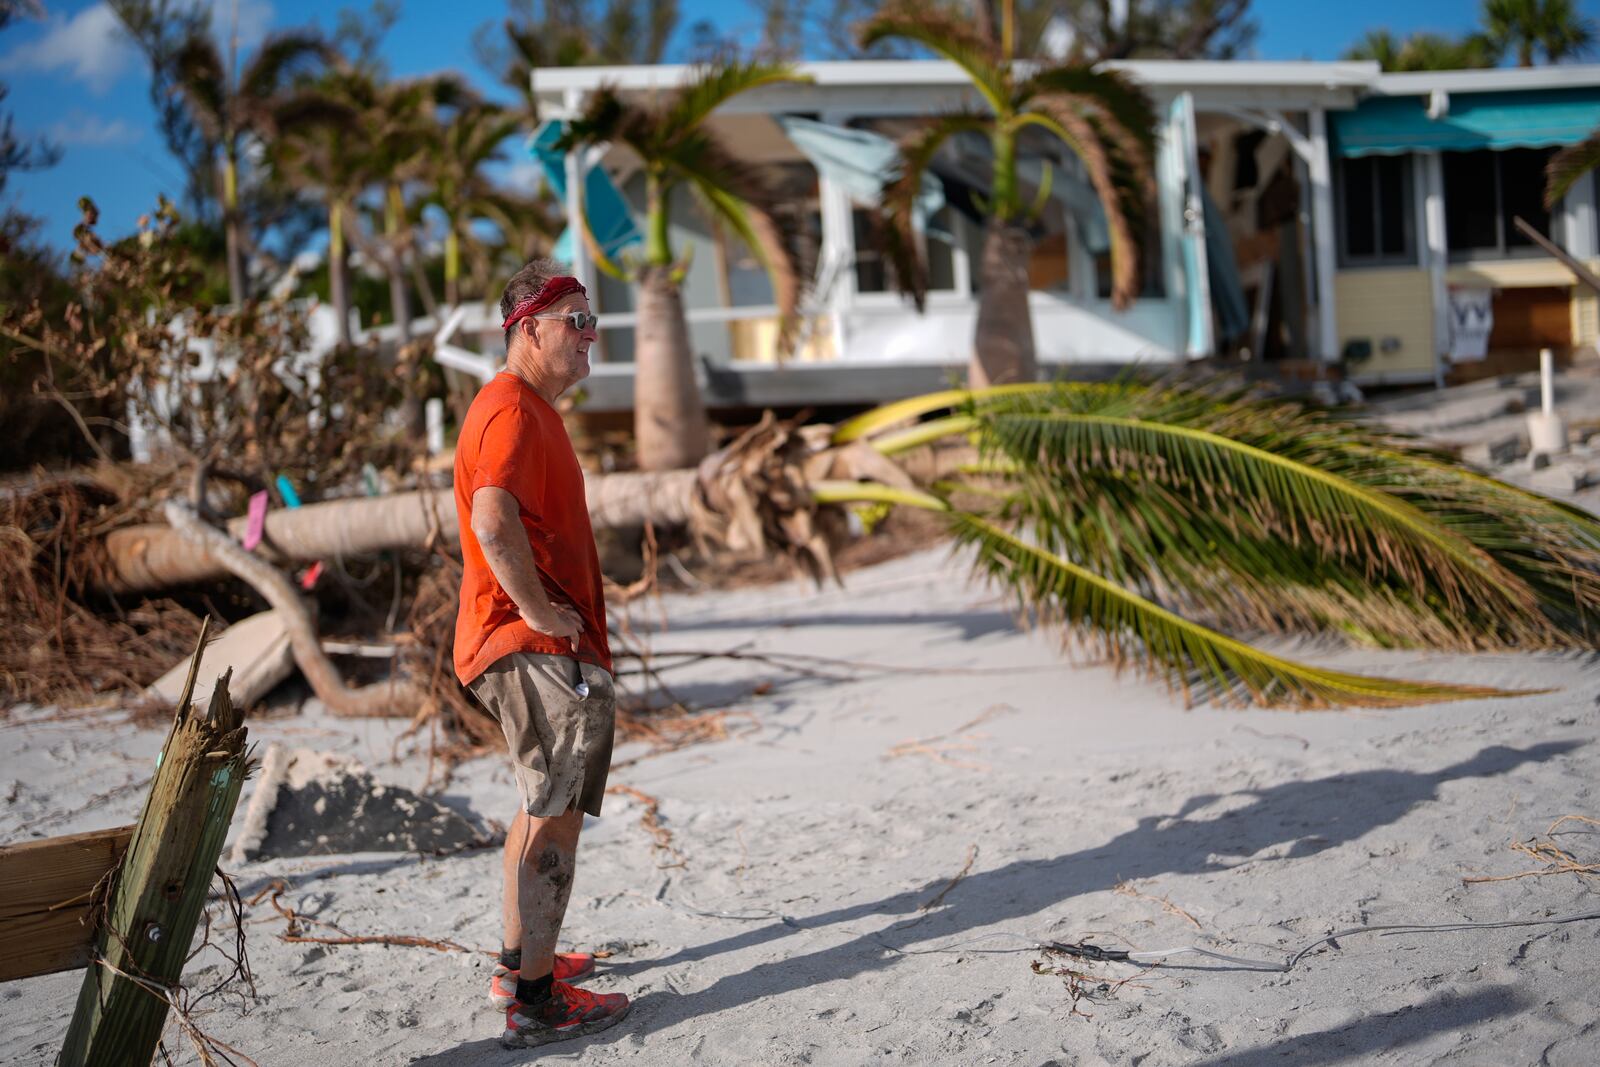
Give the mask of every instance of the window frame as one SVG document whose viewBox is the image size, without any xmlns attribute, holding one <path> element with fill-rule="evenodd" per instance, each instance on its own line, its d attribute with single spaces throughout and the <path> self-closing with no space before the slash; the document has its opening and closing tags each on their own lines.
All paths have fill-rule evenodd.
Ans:
<svg viewBox="0 0 1600 1067">
<path fill-rule="evenodd" d="M 1513 246 L 1508 243 L 1509 228 L 1505 207 L 1503 166 L 1507 149 L 1475 149 L 1468 152 L 1440 152 L 1440 191 L 1444 201 L 1446 228 L 1447 261 L 1452 264 L 1532 259 L 1545 256 L 1544 251 L 1532 242 Z M 1445 176 L 1446 155 L 1469 155 L 1488 152 L 1492 160 L 1494 177 L 1493 216 L 1496 234 L 1496 246 L 1459 248 L 1449 240 L 1448 223 L 1449 216 L 1448 183 Z M 1548 235 L 1559 243 L 1566 218 L 1565 204 L 1559 204 L 1549 209 Z"/>
<path fill-rule="evenodd" d="M 1418 172 L 1414 152 L 1384 156 L 1376 155 L 1337 159 L 1334 182 L 1338 268 L 1343 269 L 1357 269 L 1414 266 L 1418 263 L 1419 250 L 1417 209 L 1415 192 Z M 1398 159 L 1402 164 L 1400 210 L 1404 249 L 1398 253 L 1375 252 L 1367 255 L 1354 255 L 1348 249 L 1348 226 L 1351 220 L 1348 205 L 1348 188 L 1351 180 L 1350 169 L 1351 164 L 1382 158 Z M 1375 209 L 1371 223 L 1374 249 L 1381 249 L 1383 221 L 1378 168 L 1374 166 L 1368 169 Z"/>
</svg>

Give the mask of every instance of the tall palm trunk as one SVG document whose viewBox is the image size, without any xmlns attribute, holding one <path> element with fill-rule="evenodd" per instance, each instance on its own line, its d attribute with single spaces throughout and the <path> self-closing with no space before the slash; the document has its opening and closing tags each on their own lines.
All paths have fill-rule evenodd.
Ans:
<svg viewBox="0 0 1600 1067">
<path fill-rule="evenodd" d="M 400 345 L 411 340 L 411 295 L 406 293 L 405 276 L 405 242 L 402 230 L 405 225 L 399 186 L 390 186 L 384 213 L 384 236 L 389 244 L 389 261 L 385 265 L 389 274 L 389 311 L 394 312 L 395 324 L 400 330 Z"/>
<path fill-rule="evenodd" d="M 350 324 L 350 299 L 348 283 L 345 240 L 342 228 L 344 211 L 342 203 L 336 200 L 329 206 L 329 249 L 328 258 L 330 277 L 330 293 L 336 319 L 338 341 L 342 345 L 352 344 Z"/>
<path fill-rule="evenodd" d="M 445 288 L 445 303 L 452 308 L 459 304 L 460 244 L 460 240 L 454 221 L 447 223 L 445 246 L 444 280 Z"/>
<path fill-rule="evenodd" d="M 976 323 L 973 354 L 969 370 L 969 388 L 982 388 L 990 385 L 1032 381 L 1038 377 L 1033 328 L 1028 300 L 1029 288 L 1028 264 L 1032 243 L 1024 227 L 1002 220 L 991 220 L 987 228 L 980 267 L 980 297 Z"/>
<path fill-rule="evenodd" d="M 680 291 L 671 266 L 650 264 L 639 268 L 635 363 L 635 435 L 639 468 L 654 471 L 694 466 L 710 451 L 709 429 L 703 400 L 694 373 L 693 355 Z"/>
<path fill-rule="evenodd" d="M 222 201 L 228 277 L 231 302 L 236 306 L 242 305 L 246 292 L 245 276 L 239 228 L 237 184 L 237 164 L 231 151 L 224 153 L 222 172 Z"/>
<path fill-rule="evenodd" d="M 397 329 L 397 367 L 401 375 L 404 392 L 401 406 L 403 418 L 408 431 L 419 440 L 425 431 L 424 408 L 418 380 L 420 361 L 411 349 L 412 319 L 406 276 L 403 205 L 402 195 L 398 185 L 388 186 L 385 210 L 385 231 L 388 247 L 388 275 L 392 311 Z"/>
</svg>

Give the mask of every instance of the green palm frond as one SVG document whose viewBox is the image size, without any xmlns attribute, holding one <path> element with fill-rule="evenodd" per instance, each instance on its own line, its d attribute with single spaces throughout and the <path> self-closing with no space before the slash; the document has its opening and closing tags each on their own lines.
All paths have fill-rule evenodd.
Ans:
<svg viewBox="0 0 1600 1067">
<path fill-rule="evenodd" d="M 312 31 L 296 30 L 270 34 L 259 46 L 250 62 L 240 75 L 238 93 L 241 100 L 249 102 L 266 102 L 283 90 L 296 76 L 313 73 L 321 66 L 333 64 L 337 54 L 319 34 Z"/>
<path fill-rule="evenodd" d="M 1104 413 L 1020 412 L 981 416 L 996 448 L 1021 463 L 1036 463 L 1048 469 L 1095 465 L 1140 473 L 1145 477 L 1206 495 L 1249 511 L 1264 528 L 1287 538 L 1306 541 L 1342 558 L 1363 557 L 1397 571 L 1405 580 L 1437 582 L 1457 606 L 1467 598 L 1489 599 L 1520 611 L 1532 610 L 1532 592 L 1475 545 L 1400 499 L 1309 464 L 1201 428 Z"/>
<path fill-rule="evenodd" d="M 1137 200 L 1128 194 L 1097 124 L 1082 112 L 1071 98 L 1051 95 L 1035 97 L 1030 103 L 1030 109 L 1018 115 L 1016 120 L 1019 125 L 1036 125 L 1050 132 L 1068 146 L 1082 163 L 1104 211 L 1110 237 L 1113 306 L 1120 311 L 1130 306 L 1140 289 L 1138 250 L 1130 209 Z"/>
<path fill-rule="evenodd" d="M 764 86 L 788 83 L 810 83 L 813 79 L 789 64 L 750 61 L 728 63 L 701 68 L 693 79 L 679 90 L 662 115 L 661 120 L 664 129 L 670 131 L 687 131 L 695 129 L 716 110 L 738 95 Z"/>
<path fill-rule="evenodd" d="M 780 350 L 786 350 L 793 338 L 802 286 L 796 258 L 798 235 L 779 221 L 780 198 L 761 170 L 742 164 L 707 132 L 701 131 L 679 142 L 664 159 L 671 173 L 688 182 L 698 194 L 711 217 L 728 226 L 760 261 L 769 278 L 779 314 Z"/>
<path fill-rule="evenodd" d="M 996 114 L 1004 116 L 1009 112 L 1009 75 L 994 46 L 979 35 L 972 25 L 952 13 L 906 0 L 899 1 L 866 22 L 857 33 L 861 47 L 865 49 L 890 39 L 901 39 L 918 44 L 961 67 Z"/>
<path fill-rule="evenodd" d="M 1103 641 L 1118 655 L 1208 695 L 1231 695 L 1270 704 L 1405 703 L 1486 695 L 1492 691 L 1433 687 L 1376 692 L 1377 680 L 1318 670 L 1263 653 L 1223 633 L 1338 634 L 1377 646 L 1453 650 L 1600 649 L 1600 521 L 1579 509 L 1486 477 L 1411 439 L 1323 410 L 1211 381 L 1173 378 L 950 391 L 884 406 L 839 427 L 833 441 L 866 441 L 889 453 L 961 434 L 976 438 L 982 462 L 966 467 L 969 480 L 942 488 L 962 505 L 950 515 L 959 537 L 978 551 L 980 565 L 1045 621 Z"/>
<path fill-rule="evenodd" d="M 1595 131 L 1586 140 L 1566 147 L 1555 153 L 1546 164 L 1546 187 L 1544 193 L 1544 206 L 1552 209 L 1565 197 L 1577 180 L 1595 169 L 1600 163 L 1600 131 Z"/>
<path fill-rule="evenodd" d="M 1100 117 L 1100 126 L 1124 158 L 1125 163 L 1142 178 L 1141 191 L 1151 200 L 1155 198 L 1154 165 L 1157 119 L 1149 97 L 1124 72 L 1078 65 L 1055 65 L 1037 71 L 1018 87 L 1014 99 L 1019 112 L 1038 97 L 1056 98 Z"/>
<path fill-rule="evenodd" d="M 911 295 L 919 311 L 924 307 L 928 283 L 927 270 L 917 247 L 914 212 L 924 175 L 936 154 L 950 138 L 962 132 L 992 133 L 995 120 L 990 116 L 968 112 L 939 116 L 913 132 L 900 143 L 899 171 L 883 191 L 882 222 L 879 234 L 883 252 L 893 269 L 900 288 Z"/>
<path fill-rule="evenodd" d="M 1026 542 L 980 516 L 957 511 L 948 515 L 958 541 L 975 551 L 979 568 L 1008 589 L 1031 618 L 1090 638 L 1104 647 L 1119 665 L 1133 662 L 1181 689 L 1187 699 L 1234 699 L 1265 705 L 1286 705 L 1311 708 L 1337 706 L 1391 707 L 1515 694 L 1495 688 L 1369 677 L 1319 668 L 1285 659 L 1188 620 L 1083 567 Z"/>
<path fill-rule="evenodd" d="M 222 58 L 209 34 L 198 33 L 189 37 L 179 49 L 174 60 L 178 86 L 188 104 L 190 113 L 202 133 L 212 142 L 221 142 L 229 134 L 228 86 Z"/>
</svg>

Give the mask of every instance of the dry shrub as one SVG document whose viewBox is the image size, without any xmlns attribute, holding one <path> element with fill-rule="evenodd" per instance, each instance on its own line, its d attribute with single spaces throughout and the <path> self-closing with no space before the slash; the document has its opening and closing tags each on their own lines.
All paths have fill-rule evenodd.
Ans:
<svg viewBox="0 0 1600 1067">
<path fill-rule="evenodd" d="M 23 700 L 38 703 L 81 702 L 105 691 L 142 689 L 190 652 L 200 619 L 171 599 L 151 598 L 126 607 L 113 598 L 86 605 L 97 557 L 87 549 L 113 527 L 127 523 L 129 513 L 115 494 L 92 482 L 60 480 L 0 498 L 0 628 L 7 636 L 0 643 L 0 694 L 8 704 Z"/>
</svg>

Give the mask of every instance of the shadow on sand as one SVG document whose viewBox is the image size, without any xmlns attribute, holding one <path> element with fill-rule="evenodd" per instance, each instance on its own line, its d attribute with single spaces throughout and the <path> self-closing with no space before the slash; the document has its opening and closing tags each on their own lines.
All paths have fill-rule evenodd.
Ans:
<svg viewBox="0 0 1600 1067">
<path fill-rule="evenodd" d="M 626 976 L 782 942 L 800 931 L 838 926 L 857 936 L 826 948 L 758 964 L 689 994 L 644 997 L 618 1031 L 635 1035 L 722 1012 L 757 999 L 785 995 L 814 984 L 817 974 L 837 981 L 884 968 L 927 942 L 944 942 L 974 929 L 1028 919 L 1074 896 L 1109 889 L 1122 880 L 1225 871 L 1236 864 L 1218 857 L 1251 857 L 1271 846 L 1288 845 L 1286 850 L 1256 865 L 1313 855 L 1351 841 L 1398 820 L 1417 805 L 1437 798 L 1439 788 L 1449 781 L 1502 775 L 1524 764 L 1545 762 L 1581 746 L 1579 742 L 1551 742 L 1520 748 L 1493 745 L 1462 761 L 1432 772 L 1376 769 L 1223 794 L 1190 797 L 1175 814 L 1142 817 L 1136 826 L 1099 846 L 1047 859 L 1020 860 L 969 875 L 951 890 L 942 907 L 914 926 L 860 934 L 845 925 L 872 917 L 917 916 L 923 903 L 949 883 L 947 871 L 916 889 L 787 922 L 777 921 L 655 959 L 626 963 L 609 969 L 612 975 Z M 1371 1049 L 1354 1036 L 1327 1048 L 1306 1037 L 1272 1046 L 1273 1061 L 1329 1063 L 1361 1055 Z M 414 1064 L 441 1065 L 477 1063 L 482 1041 L 417 1060 Z M 1249 799 L 1245 806 L 1199 822 L 1184 817 L 1225 796 Z M 1269 1062 L 1243 1052 L 1217 1063 L 1250 1064 Z M 1299 1060 L 1295 1046 L 1304 1051 L 1314 1050 L 1319 1059 Z M 1423 1019 L 1401 1014 L 1410 1028 L 1426 1025 Z M 1449 1000 L 1454 1005 L 1477 1003 L 1472 996 Z M 577 1052 L 586 1042 L 555 1046 Z M 1462 1015 L 1452 1007 L 1449 1018 L 1459 1021 Z M 617 1030 L 590 1039 L 602 1042 Z M 1497 1003 L 1508 1004 L 1510 999 L 1497 993 Z"/>
</svg>

